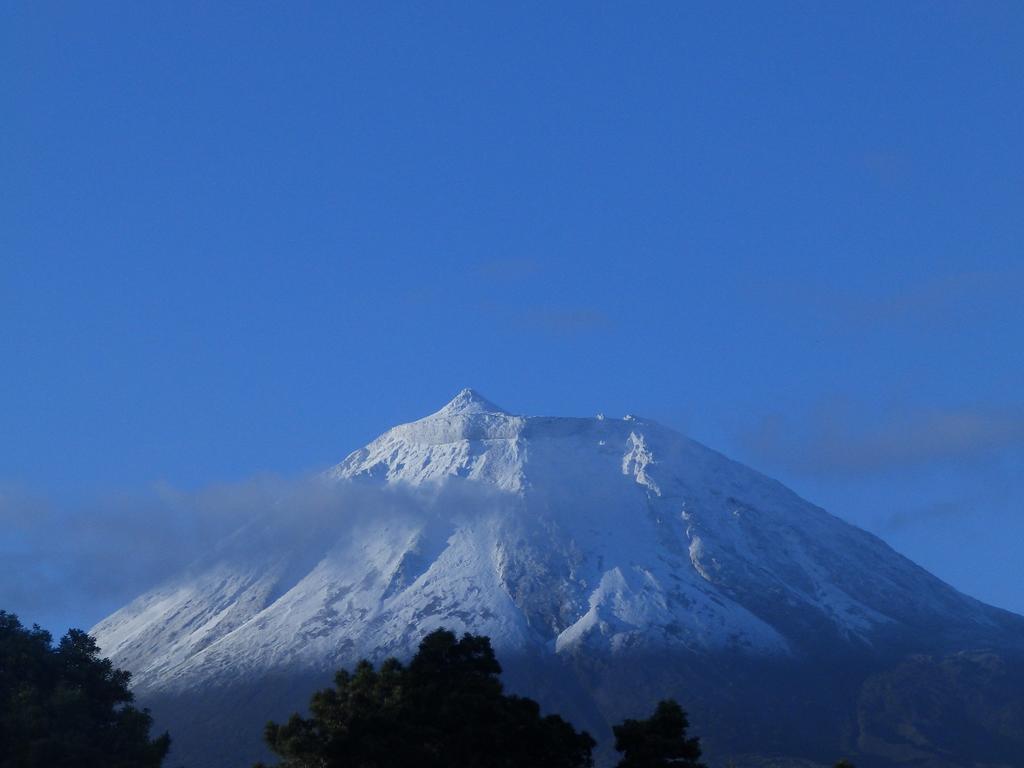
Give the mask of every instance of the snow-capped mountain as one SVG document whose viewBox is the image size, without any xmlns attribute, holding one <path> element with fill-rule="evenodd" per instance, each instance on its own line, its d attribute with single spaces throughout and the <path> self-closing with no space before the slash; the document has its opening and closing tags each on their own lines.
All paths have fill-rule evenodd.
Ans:
<svg viewBox="0 0 1024 768">
<path fill-rule="evenodd" d="M 700 707 L 731 712 L 741 704 L 693 688 L 724 685 L 738 692 L 750 684 L 749 676 L 781 674 L 799 691 L 800 670 L 860 669 L 856 685 L 911 652 L 941 655 L 980 647 L 1014 655 L 1024 651 L 1024 620 L 962 595 L 868 534 L 805 501 L 778 483 L 654 422 L 634 417 L 557 418 L 511 415 L 471 390 L 464 390 L 434 415 L 391 429 L 317 478 L 314 484 L 330 501 L 324 515 L 291 519 L 285 497 L 277 514 L 254 518 L 176 579 L 140 597 L 93 628 L 104 652 L 133 673 L 140 697 L 158 702 L 283 679 L 329 681 L 331 671 L 364 657 L 409 656 L 424 633 L 439 626 L 488 635 L 508 668 L 510 684 L 576 715 L 594 730 L 664 694 L 696 703 L 695 715 L 726 746 L 728 728 Z M 845 739 L 870 759 L 891 760 L 903 747 L 871 734 L 848 733 Z M 910 739 L 910 755 L 929 751 L 921 739 Z"/>
</svg>

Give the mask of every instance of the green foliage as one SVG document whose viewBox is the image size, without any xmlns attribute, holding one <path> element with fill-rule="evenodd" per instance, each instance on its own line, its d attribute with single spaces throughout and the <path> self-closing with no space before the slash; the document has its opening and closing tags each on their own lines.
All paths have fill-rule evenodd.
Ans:
<svg viewBox="0 0 1024 768">
<path fill-rule="evenodd" d="M 647 720 L 626 719 L 622 724 L 613 727 L 615 738 L 615 749 L 623 754 L 617 768 L 705 768 L 699 761 L 701 750 L 698 738 L 687 738 L 688 720 L 686 714 L 677 702 L 670 699 L 659 702 L 653 715 Z"/>
<path fill-rule="evenodd" d="M 499 678 L 501 669 L 487 637 L 464 635 L 460 640 L 451 632 L 439 630 L 425 637 L 408 667 L 391 658 L 376 669 L 367 661 L 360 662 L 352 672 L 338 671 L 333 688 L 314 693 L 308 719 L 295 714 L 284 724 L 268 723 L 264 736 L 271 750 L 281 758 L 279 768 L 523 768 L 584 768 L 592 765 L 593 739 L 555 715 L 541 716 L 537 703 L 529 699 L 504 694 Z"/>
<path fill-rule="evenodd" d="M 109 660 L 100 658 L 95 640 L 83 631 L 71 629 L 54 648 L 51 635 L 38 627 L 23 628 L 16 616 L 0 610 L 0 768 L 159 768 L 171 743 L 167 734 L 150 741 L 151 715 L 132 706 L 132 694 L 128 689 L 129 673 L 114 668 Z"/>
<path fill-rule="evenodd" d="M 834 768 L 855 768 L 854 764 L 844 759 L 842 759 L 835 764 Z"/>
</svg>

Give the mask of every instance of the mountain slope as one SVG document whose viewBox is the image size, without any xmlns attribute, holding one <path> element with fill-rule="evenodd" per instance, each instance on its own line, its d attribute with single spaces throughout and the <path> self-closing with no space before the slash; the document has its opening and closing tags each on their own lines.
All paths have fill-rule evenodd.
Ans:
<svg viewBox="0 0 1024 768">
<path fill-rule="evenodd" d="M 877 678 L 912 652 L 937 656 L 980 647 L 1015 658 L 1024 651 L 1024 619 L 966 597 L 894 552 L 883 542 L 803 500 L 782 485 L 670 430 L 642 419 L 524 417 L 507 413 L 469 389 L 425 419 L 391 429 L 320 477 L 316 484 L 339 494 L 336 512 L 302 522 L 288 518 L 286 498 L 280 514 L 253 520 L 181 577 L 143 596 L 93 628 L 105 652 L 133 672 L 140 697 L 169 702 L 269 680 L 329 679 L 329 672 L 363 657 L 408 656 L 424 633 L 437 626 L 489 635 L 506 665 L 510 684 L 570 713 L 597 732 L 618 716 L 651 705 L 654 696 L 676 695 L 692 708 L 718 750 L 740 750 L 736 721 L 749 723 L 744 697 L 765 697 L 764 686 L 793 688 L 823 723 L 802 754 L 786 743 L 786 734 L 759 736 L 750 743 L 808 757 L 845 743 L 884 763 L 903 754 L 858 733 L 856 695 L 824 708 L 812 702 L 823 675 L 854 688 Z M 945 749 L 916 746 L 914 754 L 946 761 Z"/>
</svg>

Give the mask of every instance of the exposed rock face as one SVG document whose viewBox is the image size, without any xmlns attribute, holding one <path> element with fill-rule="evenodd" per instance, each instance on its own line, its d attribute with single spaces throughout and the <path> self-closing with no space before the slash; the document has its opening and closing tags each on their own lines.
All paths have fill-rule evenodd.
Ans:
<svg viewBox="0 0 1024 768">
<path fill-rule="evenodd" d="M 173 581 L 139 598 L 93 628 L 105 652 L 134 673 L 138 694 L 179 733 L 177 760 L 187 764 L 248 765 L 264 719 L 302 705 L 313 688 L 327 684 L 332 670 L 363 657 L 409 656 L 424 633 L 438 626 L 489 635 L 505 665 L 508 682 L 605 738 L 609 722 L 648 710 L 659 696 L 675 696 L 687 706 L 713 755 L 772 754 L 825 762 L 844 751 L 859 755 L 858 764 L 972 765 L 978 751 L 957 741 L 957 721 L 973 735 L 971 745 L 992 737 L 986 761 L 1024 752 L 1024 687 L 1016 659 L 1024 658 L 1024 619 L 965 597 L 868 534 L 801 499 L 778 483 L 662 426 L 640 419 L 522 417 L 510 414 L 467 389 L 435 414 L 390 430 L 331 469 L 318 481 L 344 492 L 337 514 L 301 522 L 283 514 L 255 519 Z M 247 737 L 218 755 L 209 743 L 213 725 L 196 713 L 215 710 L 211 702 L 236 699 L 244 691 L 248 704 L 232 708 L 239 726 L 249 717 Z"/>
</svg>

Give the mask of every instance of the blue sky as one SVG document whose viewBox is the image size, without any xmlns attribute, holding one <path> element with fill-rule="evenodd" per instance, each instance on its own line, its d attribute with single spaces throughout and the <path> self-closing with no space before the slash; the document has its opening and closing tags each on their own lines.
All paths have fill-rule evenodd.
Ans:
<svg viewBox="0 0 1024 768">
<path fill-rule="evenodd" d="M 515 412 L 556 414 L 637 413 L 656 418 L 777 477 L 836 514 L 871 530 L 954 585 L 986 601 L 1024 613 L 1024 258 L 1024 7 L 1017 3 L 709 3 L 334 4 L 6 4 L 0 12 L 0 328 L 0 550 L 14 567 L 0 577 L 0 603 L 46 625 L 89 625 L 156 574 L 161 544 L 141 544 L 154 516 L 170 512 L 146 500 L 154 487 L 191 491 L 271 473 L 288 475 L 334 462 L 387 427 L 434 410 L 467 384 Z M 74 593 L 82 566 L 105 569 L 116 556 L 89 541 L 128 546 L 138 564 L 127 584 Z"/>
</svg>

